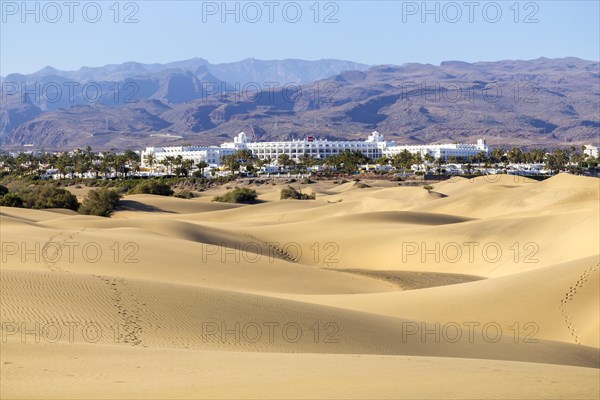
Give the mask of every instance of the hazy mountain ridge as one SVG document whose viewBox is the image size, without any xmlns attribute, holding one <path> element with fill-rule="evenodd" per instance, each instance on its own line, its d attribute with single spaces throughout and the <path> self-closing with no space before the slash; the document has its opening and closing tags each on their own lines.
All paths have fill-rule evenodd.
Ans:
<svg viewBox="0 0 600 400">
<path fill-rule="evenodd" d="M 420 64 L 376 66 L 366 70 L 342 70 L 326 75 L 335 66 L 341 68 L 354 63 L 331 60 L 308 62 L 297 60 L 273 61 L 246 60 L 213 68 L 204 60 L 197 59 L 157 66 L 131 63 L 108 67 L 107 77 L 123 74 L 123 85 L 133 81 L 139 88 L 140 101 L 128 104 L 121 98 L 119 103 L 59 109 L 41 114 L 34 111 L 17 113 L 9 107 L 0 114 L 0 127 L 6 128 L 2 147 L 17 147 L 26 144 L 47 148 L 92 146 L 99 148 L 141 147 L 152 144 L 219 143 L 243 130 L 260 140 L 277 140 L 315 134 L 320 137 L 364 139 L 368 132 L 377 129 L 391 139 L 404 143 L 440 141 L 471 141 L 478 137 L 492 138 L 492 143 L 547 146 L 596 142 L 599 127 L 600 72 L 598 63 L 575 58 L 553 59 L 540 58 L 536 60 L 469 63 L 448 60 L 439 66 Z M 258 82 L 261 90 L 241 90 L 235 79 L 251 79 L 246 82 Z M 323 77 L 300 86 L 284 84 L 319 76 Z M 123 73 L 142 70 L 150 75 L 134 78 Z M 263 87 L 264 82 L 285 82 L 277 87 Z M 29 118 L 16 126 L 18 117 Z M 98 72 L 85 71 L 90 76 L 100 76 Z M 39 72 L 38 79 L 49 79 Z M 46 70 L 55 77 L 56 70 Z"/>
<path fill-rule="evenodd" d="M 45 112 L 77 105 L 100 104 L 110 106 L 120 106 L 130 102 L 151 99 L 158 99 L 166 103 L 180 103 L 223 93 L 229 90 L 254 90 L 271 86 L 291 84 L 300 85 L 331 76 L 347 69 L 365 69 L 369 66 L 348 61 L 330 60 L 311 61 L 295 60 L 265 61 L 250 59 L 230 63 L 212 64 L 200 58 L 164 64 L 144 64 L 133 62 L 92 68 L 83 67 L 76 71 L 60 71 L 48 66 L 30 75 L 11 74 L 1 79 L 3 92 L 2 103 L 8 107 L 21 101 L 27 96 L 31 102 Z"/>
</svg>

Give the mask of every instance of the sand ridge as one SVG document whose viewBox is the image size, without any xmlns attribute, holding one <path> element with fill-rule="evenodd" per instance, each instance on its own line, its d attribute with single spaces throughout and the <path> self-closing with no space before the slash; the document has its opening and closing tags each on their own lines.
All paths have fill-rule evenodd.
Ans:
<svg viewBox="0 0 600 400">
<path fill-rule="evenodd" d="M 229 398 L 333 397 L 360 398 L 471 398 L 492 397 L 597 398 L 599 390 L 600 214 L 598 180 L 562 174 L 541 182 L 510 176 L 460 178 L 434 184 L 432 192 L 391 182 L 366 180 L 366 189 L 352 181 L 340 185 L 327 182 L 293 186 L 318 196 L 314 201 L 279 200 L 279 190 L 287 184 L 255 186 L 264 202 L 254 205 L 233 205 L 210 202 L 226 188 L 211 189 L 192 200 L 145 195 L 125 196 L 125 207 L 110 218 L 83 216 L 67 211 L 0 208 L 1 258 L 0 268 L 2 397 L 78 398 L 85 392 L 101 397 Z M 47 391 L 43 395 L 26 382 L 43 382 Z M 358 376 L 373 383 L 359 388 Z M 479 377 L 465 384 L 465 374 Z M 102 372 L 111 363 L 117 368 Z"/>
</svg>

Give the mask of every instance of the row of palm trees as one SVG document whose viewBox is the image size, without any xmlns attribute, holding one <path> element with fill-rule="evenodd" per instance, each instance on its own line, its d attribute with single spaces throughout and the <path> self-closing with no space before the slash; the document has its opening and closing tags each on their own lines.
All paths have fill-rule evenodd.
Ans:
<svg viewBox="0 0 600 400">
<path fill-rule="evenodd" d="M 337 170 L 343 170 L 347 172 L 352 172 L 356 171 L 359 165 L 372 161 L 359 151 L 353 151 L 347 150 L 342 153 L 334 155 L 325 159 L 316 159 L 308 154 L 304 154 L 299 157 L 297 161 L 286 154 L 280 154 L 277 158 L 277 164 L 285 169 L 296 173 L 301 172 L 306 172 L 312 167 L 321 165 L 327 168 L 333 167 Z M 259 168 L 273 163 L 272 158 L 263 159 L 259 159 L 249 150 L 241 150 L 233 154 L 222 157 L 222 165 L 228 170 L 234 173 L 238 173 L 243 168 L 248 173 L 254 173 Z"/>
<path fill-rule="evenodd" d="M 301 155 L 297 162 L 286 154 L 280 154 L 277 160 L 279 165 L 289 170 L 297 172 L 306 171 L 312 167 L 320 165 L 349 173 L 355 172 L 360 164 L 375 163 L 382 165 L 390 165 L 401 171 L 409 170 L 413 164 L 434 166 L 439 173 L 444 163 L 462 163 L 467 165 L 467 169 L 471 169 L 473 164 L 499 168 L 502 163 L 505 167 L 510 163 L 544 163 L 549 170 L 556 171 L 570 169 L 574 172 L 587 168 L 597 166 L 598 160 L 587 156 L 576 148 L 558 149 L 549 153 L 542 149 L 522 150 L 516 146 L 508 150 L 496 148 L 488 155 L 483 151 L 472 157 L 450 157 L 446 160 L 429 155 L 413 154 L 406 150 L 392 157 L 382 157 L 375 162 L 357 151 L 352 152 L 348 150 L 324 159 L 317 159 L 307 154 Z M 83 176 L 91 172 L 94 176 L 125 178 L 140 170 L 140 155 L 130 149 L 122 153 L 106 152 L 96 153 L 88 146 L 85 150 L 78 149 L 70 153 L 44 153 L 39 156 L 35 156 L 29 153 L 20 153 L 15 156 L 5 154 L 0 156 L 0 161 L 3 170 L 21 176 L 39 174 L 43 169 L 56 168 L 62 177 L 71 176 Z M 273 159 L 259 159 L 248 150 L 241 150 L 234 154 L 223 157 L 222 163 L 225 168 L 235 173 L 239 172 L 242 166 L 251 174 L 264 165 L 271 164 Z M 193 160 L 185 159 L 179 155 L 165 157 L 160 164 L 164 166 L 168 174 L 183 177 L 190 175 L 194 166 Z M 158 163 L 154 155 L 149 153 L 145 160 L 152 172 Z M 199 168 L 202 176 L 208 164 L 202 161 L 194 165 Z"/>
<path fill-rule="evenodd" d="M 89 145 L 85 150 L 78 149 L 70 153 L 43 153 L 39 156 L 35 156 L 29 153 L 20 153 L 14 156 L 8 154 L 0 155 L 0 160 L 4 171 L 9 171 L 19 176 L 40 174 L 42 169 L 56 169 L 62 178 L 69 176 L 83 176 L 91 172 L 97 178 L 101 176 L 108 177 L 113 176 L 125 178 L 132 173 L 140 170 L 140 157 L 136 152 L 128 150 L 121 154 L 109 152 L 94 153 Z"/>
<path fill-rule="evenodd" d="M 168 156 L 164 158 L 161 164 L 165 166 L 169 175 L 188 176 L 194 166 L 194 161 L 190 159 L 185 159 L 180 155 L 176 156 Z M 151 172 L 154 172 L 154 167 L 156 164 L 156 157 L 152 154 L 146 155 L 146 163 L 150 166 Z M 198 164 L 199 168 L 204 168 L 208 166 L 204 161 Z M 202 167 L 199 165 L 203 165 Z"/>
<path fill-rule="evenodd" d="M 557 149 L 552 152 L 548 152 L 542 149 L 532 149 L 526 152 L 516 146 L 508 150 L 499 148 L 494 148 L 489 155 L 482 151 L 471 157 L 459 157 L 451 156 L 446 160 L 435 158 L 427 153 L 423 158 L 420 154 L 412 154 L 406 150 L 390 158 L 384 157 L 376 161 L 381 165 L 387 164 L 403 170 L 408 169 L 415 164 L 435 165 L 439 170 L 444 163 L 456 163 L 465 164 L 470 171 L 474 163 L 487 168 L 505 166 L 512 163 L 544 164 L 547 169 L 555 172 L 566 170 L 577 172 L 589 168 L 595 168 L 598 164 L 598 160 L 583 153 L 585 146 L 581 147 L 580 151 L 574 145 L 568 149 Z"/>
<path fill-rule="evenodd" d="M 194 166 L 198 167 L 202 175 L 204 174 L 204 170 L 210 165 L 204 161 L 201 161 L 195 164 L 193 160 L 189 159 L 185 159 L 180 155 L 176 156 L 166 156 L 162 161 L 161 165 L 165 166 L 167 170 L 167 174 L 172 175 L 174 174 L 180 177 L 189 176 Z M 157 164 L 156 157 L 152 154 L 148 154 L 145 158 L 146 164 L 150 167 L 151 173 L 154 173 L 154 168 Z"/>
</svg>

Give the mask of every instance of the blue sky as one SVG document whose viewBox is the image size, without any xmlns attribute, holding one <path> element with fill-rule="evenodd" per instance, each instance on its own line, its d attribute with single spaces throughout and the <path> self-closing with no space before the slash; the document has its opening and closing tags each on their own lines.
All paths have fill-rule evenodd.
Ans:
<svg viewBox="0 0 600 400">
<path fill-rule="evenodd" d="M 485 61 L 573 56 L 596 61 L 600 58 L 599 1 L 436 1 L 424 3 L 420 1 L 285 1 L 227 2 L 225 10 L 222 1 L 74 1 L 68 6 L 64 0 L 54 2 L 28 2 L 24 11 L 21 1 L 0 0 L 0 75 L 5 76 L 10 73 L 32 73 L 48 65 L 61 69 L 72 70 L 84 66 L 96 66 L 133 61 L 148 63 L 177 61 L 201 56 L 213 63 L 235 61 L 250 57 L 261 59 L 297 58 L 311 60 L 326 58 L 344 59 L 369 64 L 400 64 L 411 62 L 439 64 L 442 60 Z"/>
</svg>

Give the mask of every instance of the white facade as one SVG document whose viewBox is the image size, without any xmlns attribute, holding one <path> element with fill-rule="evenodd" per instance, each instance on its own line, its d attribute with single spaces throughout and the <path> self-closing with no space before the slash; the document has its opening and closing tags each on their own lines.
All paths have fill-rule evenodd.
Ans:
<svg viewBox="0 0 600 400">
<path fill-rule="evenodd" d="M 246 134 L 242 132 L 235 137 L 233 142 L 224 143 L 219 147 L 214 146 L 206 147 L 199 146 L 149 147 L 141 153 L 142 165 L 148 167 L 147 156 L 152 153 L 155 158 L 155 164 L 162 164 L 167 156 L 181 156 L 185 159 L 192 159 L 196 165 L 199 161 L 204 161 L 210 165 L 220 165 L 223 156 L 235 153 L 240 150 L 249 150 L 259 159 L 269 159 L 276 161 L 280 155 L 286 154 L 292 159 L 298 161 L 305 153 L 316 159 L 324 159 L 331 156 L 342 153 L 346 150 L 357 151 L 374 160 L 384 156 L 391 157 L 405 150 L 423 155 L 429 154 L 435 158 L 464 157 L 474 156 L 481 152 L 489 153 L 489 149 L 484 139 L 479 139 L 477 144 L 436 144 L 414 145 L 398 145 L 394 142 L 385 141 L 383 135 L 375 131 L 364 141 L 333 141 L 309 138 L 301 140 L 270 142 L 250 142 Z"/>
<path fill-rule="evenodd" d="M 209 147 L 195 146 L 175 146 L 171 147 L 147 147 L 141 154 L 141 160 L 142 166 L 148 167 L 147 157 L 150 153 L 154 155 L 154 164 L 163 164 L 166 157 L 171 156 L 176 157 L 181 155 L 183 159 L 192 159 L 195 165 L 202 161 L 203 161 L 210 165 L 220 165 L 222 157 L 229 154 L 233 154 L 237 151 L 234 149 L 229 149 L 213 146 Z"/>
<path fill-rule="evenodd" d="M 450 157 L 469 157 L 474 156 L 481 152 L 488 154 L 490 150 L 486 143 L 485 139 L 478 139 L 477 144 L 462 144 L 458 143 L 448 144 L 434 144 L 412 145 L 396 145 L 387 147 L 384 151 L 385 156 L 391 157 L 405 150 L 406 150 L 414 154 L 419 154 L 423 157 L 427 154 L 435 158 L 439 158 L 446 160 Z"/>
<path fill-rule="evenodd" d="M 351 151 L 359 151 L 369 158 L 375 159 L 379 158 L 383 155 L 383 151 L 389 143 L 384 141 L 382 135 L 377 132 L 373 132 L 366 141 L 332 141 L 316 139 L 312 140 L 306 139 L 300 140 L 273 142 L 250 142 L 243 131 L 234 138 L 234 142 L 222 144 L 221 148 L 233 148 L 237 150 L 250 150 L 258 159 L 267 159 L 276 160 L 281 154 L 286 154 L 292 159 L 297 161 L 302 155 L 307 154 L 316 159 L 323 159 L 343 152 L 347 149 Z"/>
<path fill-rule="evenodd" d="M 600 149 L 598 146 L 589 145 L 585 145 L 585 147 L 583 153 L 588 156 L 595 157 L 597 158 L 599 153 L 599 149 Z"/>
</svg>

